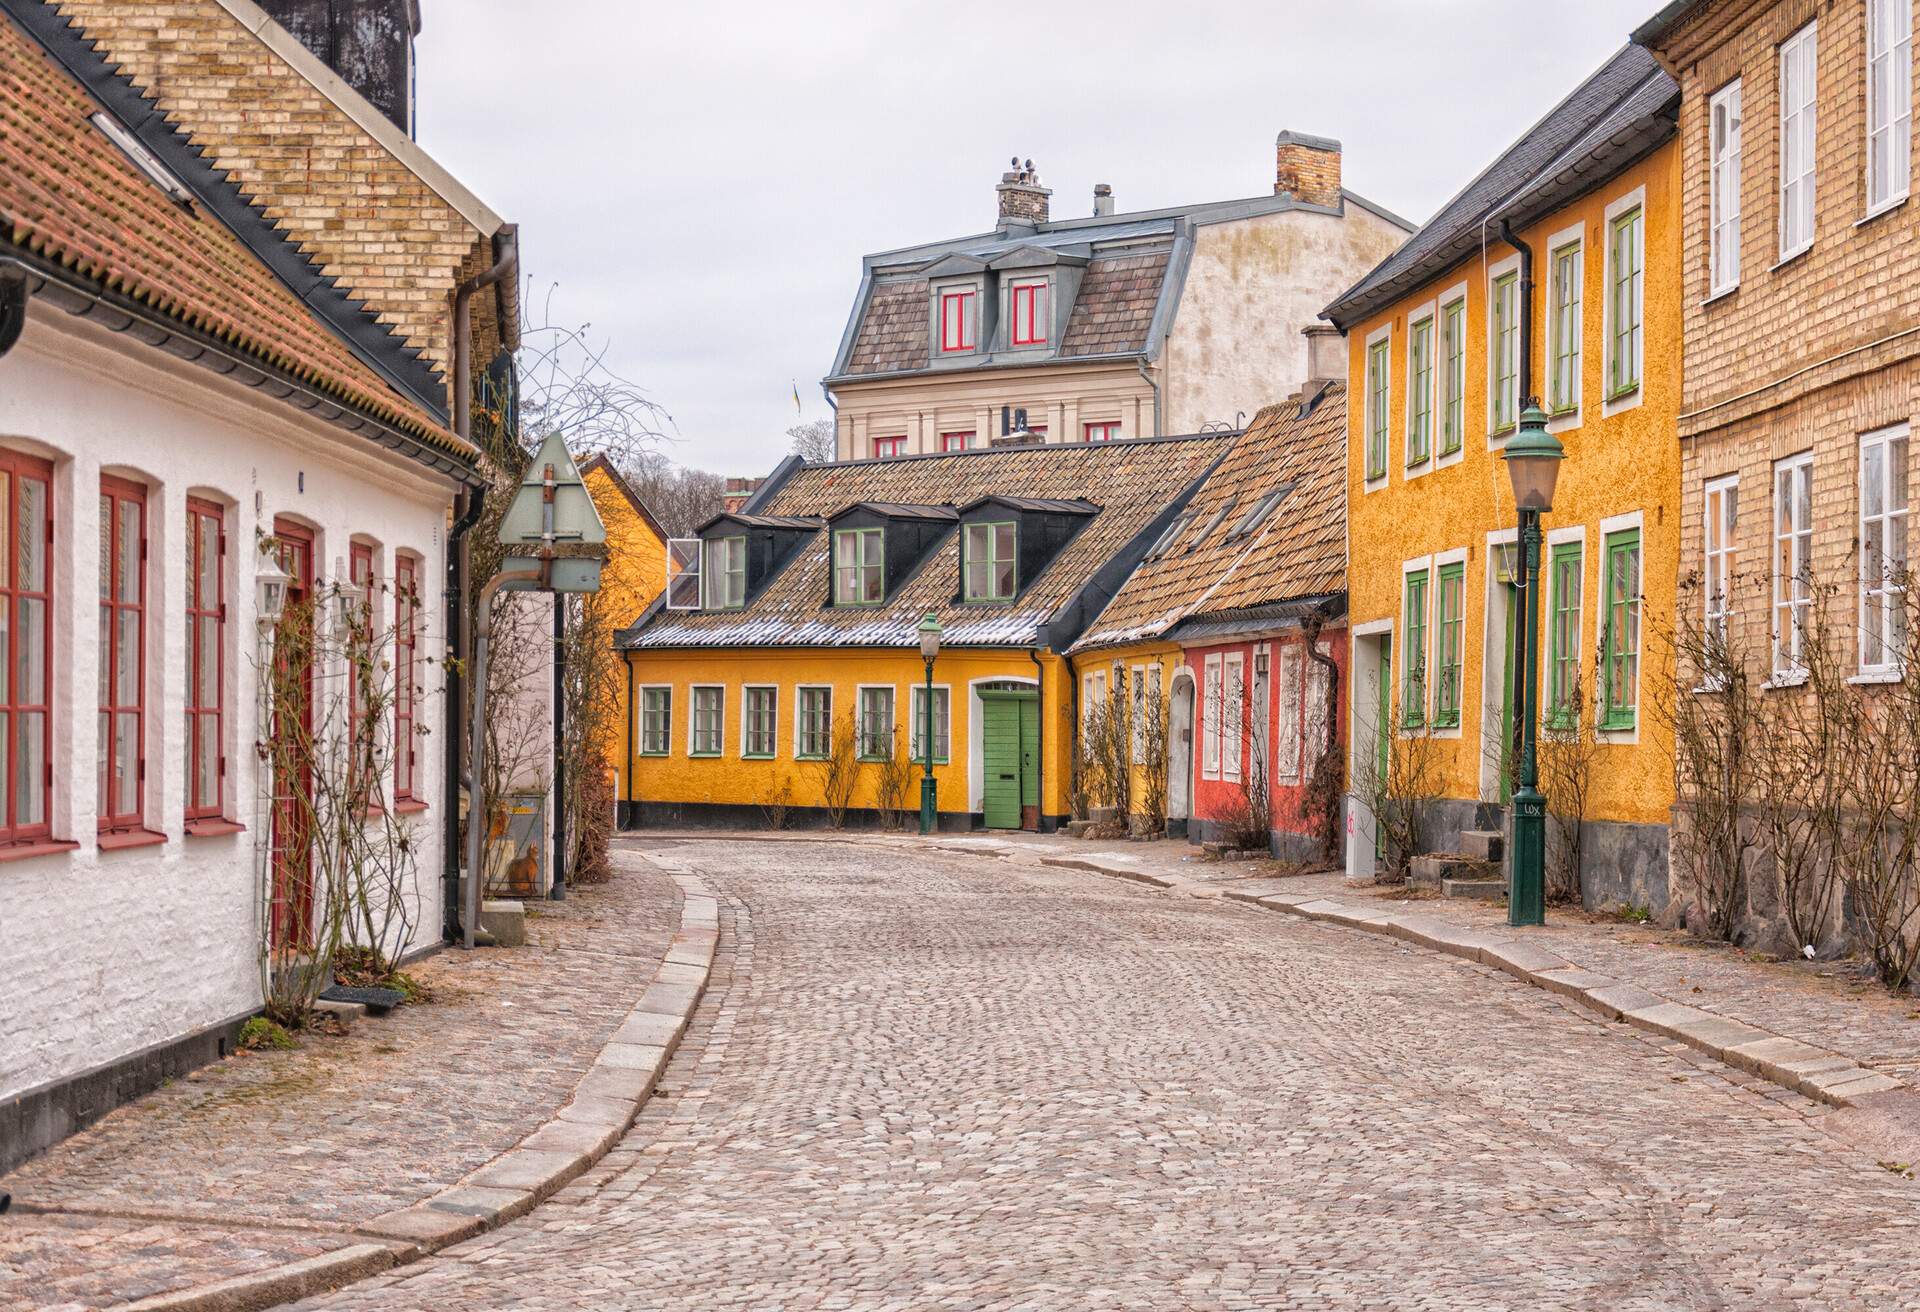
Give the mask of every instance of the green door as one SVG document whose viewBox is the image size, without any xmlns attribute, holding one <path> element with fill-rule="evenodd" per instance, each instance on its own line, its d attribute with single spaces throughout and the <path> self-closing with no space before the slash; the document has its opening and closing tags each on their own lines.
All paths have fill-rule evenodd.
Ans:
<svg viewBox="0 0 1920 1312">
<path fill-rule="evenodd" d="M 1011 830 L 1021 828 L 1022 703 L 1010 698 L 982 698 L 983 724 L 984 817 L 987 828 Z"/>
<path fill-rule="evenodd" d="M 1514 763 L 1517 758 L 1515 743 L 1518 727 L 1515 706 L 1516 677 L 1514 663 L 1517 616 L 1521 601 L 1519 590 L 1510 583 L 1503 583 L 1501 587 L 1505 611 L 1500 742 L 1497 778 L 1497 797 L 1502 806 L 1511 802 Z"/>
<path fill-rule="evenodd" d="M 1391 743 L 1394 726 L 1392 691 L 1393 687 L 1392 640 L 1390 636 L 1382 636 L 1379 641 L 1380 653 L 1376 717 L 1378 787 L 1376 791 L 1384 802 L 1391 761 Z M 1386 856 L 1384 836 L 1385 827 L 1376 816 L 1374 828 L 1375 840 L 1375 861 L 1384 861 Z"/>
</svg>

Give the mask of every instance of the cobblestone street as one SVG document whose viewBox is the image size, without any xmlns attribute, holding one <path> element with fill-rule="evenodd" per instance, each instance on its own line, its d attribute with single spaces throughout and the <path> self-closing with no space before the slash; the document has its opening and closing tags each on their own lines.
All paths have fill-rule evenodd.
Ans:
<svg viewBox="0 0 1920 1312">
<path fill-rule="evenodd" d="M 1830 1133 L 1829 1109 L 1476 966 L 1353 931 L 1011 859 L 851 843 L 654 840 L 654 849 L 698 870 L 721 897 L 722 949 L 692 1028 L 640 1122 L 598 1166 L 527 1217 L 426 1260 L 299 1306 L 316 1309 L 630 1309 L 1851 1308 L 1911 1308 L 1919 1299 L 1910 1238 L 1920 1187 Z"/>
</svg>

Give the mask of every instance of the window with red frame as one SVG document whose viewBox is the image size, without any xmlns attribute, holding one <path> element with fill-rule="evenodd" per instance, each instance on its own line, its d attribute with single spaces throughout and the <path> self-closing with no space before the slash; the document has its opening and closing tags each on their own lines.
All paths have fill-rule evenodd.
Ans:
<svg viewBox="0 0 1920 1312">
<path fill-rule="evenodd" d="M 906 455 L 906 438 L 902 436 L 876 438 L 873 442 L 875 458 L 899 457 Z"/>
<path fill-rule="evenodd" d="M 1101 442 L 1119 439 L 1120 426 L 1118 422 L 1085 423 L 1083 431 L 1083 440 L 1090 442 Z"/>
<path fill-rule="evenodd" d="M 49 839 L 52 635 L 50 554 L 54 538 L 50 493 L 52 464 L 21 453 L 0 450 L 0 617 L 8 622 L 0 625 L 0 821 L 0 843 L 24 845 Z"/>
<path fill-rule="evenodd" d="M 416 701 L 419 692 L 418 621 L 418 564 L 412 557 L 398 556 L 395 561 L 394 581 L 396 598 L 394 644 L 395 687 L 395 729 L 394 744 L 396 801 L 417 801 L 417 737 L 415 729 Z"/>
<path fill-rule="evenodd" d="M 99 827 L 102 831 L 129 832 L 142 826 L 144 779 L 144 634 L 145 619 L 146 493 L 142 485 L 110 476 L 101 477 L 99 570 L 101 651 L 98 761 Z"/>
<path fill-rule="evenodd" d="M 1045 438 L 1048 431 L 1047 425 L 1035 425 L 1029 424 L 1027 431 L 1039 437 Z"/>
<path fill-rule="evenodd" d="M 972 288 L 943 291 L 940 296 L 941 314 L 941 351 L 946 352 L 969 351 L 976 349 L 976 293 Z"/>
<path fill-rule="evenodd" d="M 1016 283 L 1011 289 L 1012 334 L 1010 343 L 1016 347 L 1043 345 L 1048 341 L 1047 315 L 1048 311 L 1048 282 L 1042 281 Z"/>
<path fill-rule="evenodd" d="M 187 556 L 185 744 L 186 817 L 188 821 L 223 819 L 225 762 L 223 734 L 225 622 L 224 574 L 225 540 L 222 509 L 213 503 L 190 497 L 187 502 Z"/>
<path fill-rule="evenodd" d="M 369 721 L 368 705 L 371 688 L 360 677 L 360 666 L 369 660 L 372 648 L 372 618 L 374 614 L 374 590 L 373 549 L 369 543 L 352 542 L 349 556 L 349 581 L 357 591 L 359 612 L 354 618 L 350 629 L 352 649 L 348 654 L 348 704 L 351 716 L 349 739 L 352 744 L 351 761 L 356 772 L 350 792 L 362 782 L 360 771 L 373 772 L 379 736 Z M 380 800 L 376 781 L 369 784 L 369 803 L 377 805 Z"/>
<path fill-rule="evenodd" d="M 941 450 L 945 452 L 964 451 L 970 449 L 974 443 L 975 433 L 971 430 L 966 431 L 942 433 L 940 439 Z"/>
</svg>

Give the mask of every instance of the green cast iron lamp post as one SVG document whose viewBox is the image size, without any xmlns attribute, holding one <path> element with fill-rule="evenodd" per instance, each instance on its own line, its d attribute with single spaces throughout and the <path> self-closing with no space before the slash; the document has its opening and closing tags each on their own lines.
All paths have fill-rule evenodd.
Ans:
<svg viewBox="0 0 1920 1312">
<path fill-rule="evenodd" d="M 925 666 L 925 693 L 922 728 L 924 774 L 922 784 L 920 831 L 923 835 L 933 833 L 936 823 L 936 785 L 933 772 L 934 754 L 934 700 L 933 667 L 939 652 L 943 632 L 936 615 L 930 611 L 920 623 L 917 630 L 920 650 Z"/>
<path fill-rule="evenodd" d="M 1513 844 L 1508 924 L 1515 926 L 1535 926 L 1544 924 L 1545 844 L 1545 796 L 1539 791 L 1537 770 L 1539 570 L 1542 515 L 1551 510 L 1558 471 L 1565 454 L 1562 444 L 1546 429 L 1547 415 L 1530 398 L 1515 435 L 1506 445 L 1504 455 L 1519 517 L 1521 616 L 1517 662 L 1521 675 L 1521 745 L 1519 786 L 1513 797 Z"/>
</svg>

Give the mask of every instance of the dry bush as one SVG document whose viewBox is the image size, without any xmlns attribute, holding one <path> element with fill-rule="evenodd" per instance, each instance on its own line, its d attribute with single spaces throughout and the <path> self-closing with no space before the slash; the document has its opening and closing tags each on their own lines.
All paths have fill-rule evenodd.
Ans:
<svg viewBox="0 0 1920 1312">
<path fill-rule="evenodd" d="M 1423 726 L 1406 726 L 1396 694 L 1388 709 L 1387 758 L 1383 764 L 1377 747 L 1370 746 L 1355 773 L 1354 792 L 1372 813 L 1380 846 L 1386 883 L 1405 880 L 1413 858 L 1421 853 L 1421 838 L 1433 806 L 1441 796 L 1442 774 L 1435 742 Z"/>
<path fill-rule="evenodd" d="M 766 829 L 777 832 L 786 828 L 793 802 L 792 778 L 785 774 L 774 775 L 771 770 L 758 803 Z"/>
<path fill-rule="evenodd" d="M 859 774 L 857 738 L 853 715 L 849 712 L 835 719 L 831 734 L 828 756 L 810 763 L 819 778 L 819 789 L 829 826 L 836 829 L 844 827 L 845 818 Z"/>
<path fill-rule="evenodd" d="M 1577 667 L 1563 707 L 1548 708 L 1537 744 L 1539 787 L 1547 800 L 1547 900 L 1558 903 L 1581 902 L 1585 864 L 1584 837 L 1593 784 L 1593 769 L 1600 747 L 1586 708 L 1584 672 Z"/>
<path fill-rule="evenodd" d="M 611 773 L 604 768 L 585 773 L 577 807 L 570 808 L 574 837 L 574 850 L 569 873 L 571 881 L 581 884 L 601 884 L 611 879 L 610 842 L 615 822 L 615 799 Z"/>
<path fill-rule="evenodd" d="M 1136 748 L 1133 764 L 1139 775 L 1139 794 L 1136 814 L 1139 827 L 1151 834 L 1160 834 L 1166 831 L 1169 789 L 1169 715 L 1166 697 L 1155 680 L 1149 680 L 1132 745 Z M 1157 666 L 1152 673 L 1159 674 Z"/>
<path fill-rule="evenodd" d="M 1313 695 L 1313 670 L 1318 670 L 1324 682 L 1323 709 L 1316 724 L 1310 716 L 1305 746 L 1310 761 L 1300 811 L 1300 819 L 1311 826 L 1320 843 L 1324 859 L 1330 864 L 1339 864 L 1342 844 L 1341 805 L 1346 783 L 1344 753 L 1340 750 L 1339 719 L 1340 667 L 1331 655 L 1321 652 L 1319 638 L 1324 619 L 1317 611 L 1307 622 L 1304 635 L 1305 650 L 1310 664 L 1308 672 L 1310 705 Z"/>
<path fill-rule="evenodd" d="M 1238 779 L 1219 816 L 1226 842 L 1242 850 L 1270 850 L 1273 823 L 1272 802 L 1266 733 L 1258 731 L 1255 710 L 1242 682 L 1237 679 L 1231 687 L 1223 687 L 1222 729 L 1240 736 L 1243 747 Z M 1226 726 L 1228 708 L 1236 708 L 1235 723 Z"/>
<path fill-rule="evenodd" d="M 896 726 L 884 759 L 876 762 L 875 803 L 881 827 L 890 830 L 904 828 L 909 814 L 917 810 L 914 794 L 915 777 L 912 759 L 902 747 L 899 730 Z"/>
</svg>

